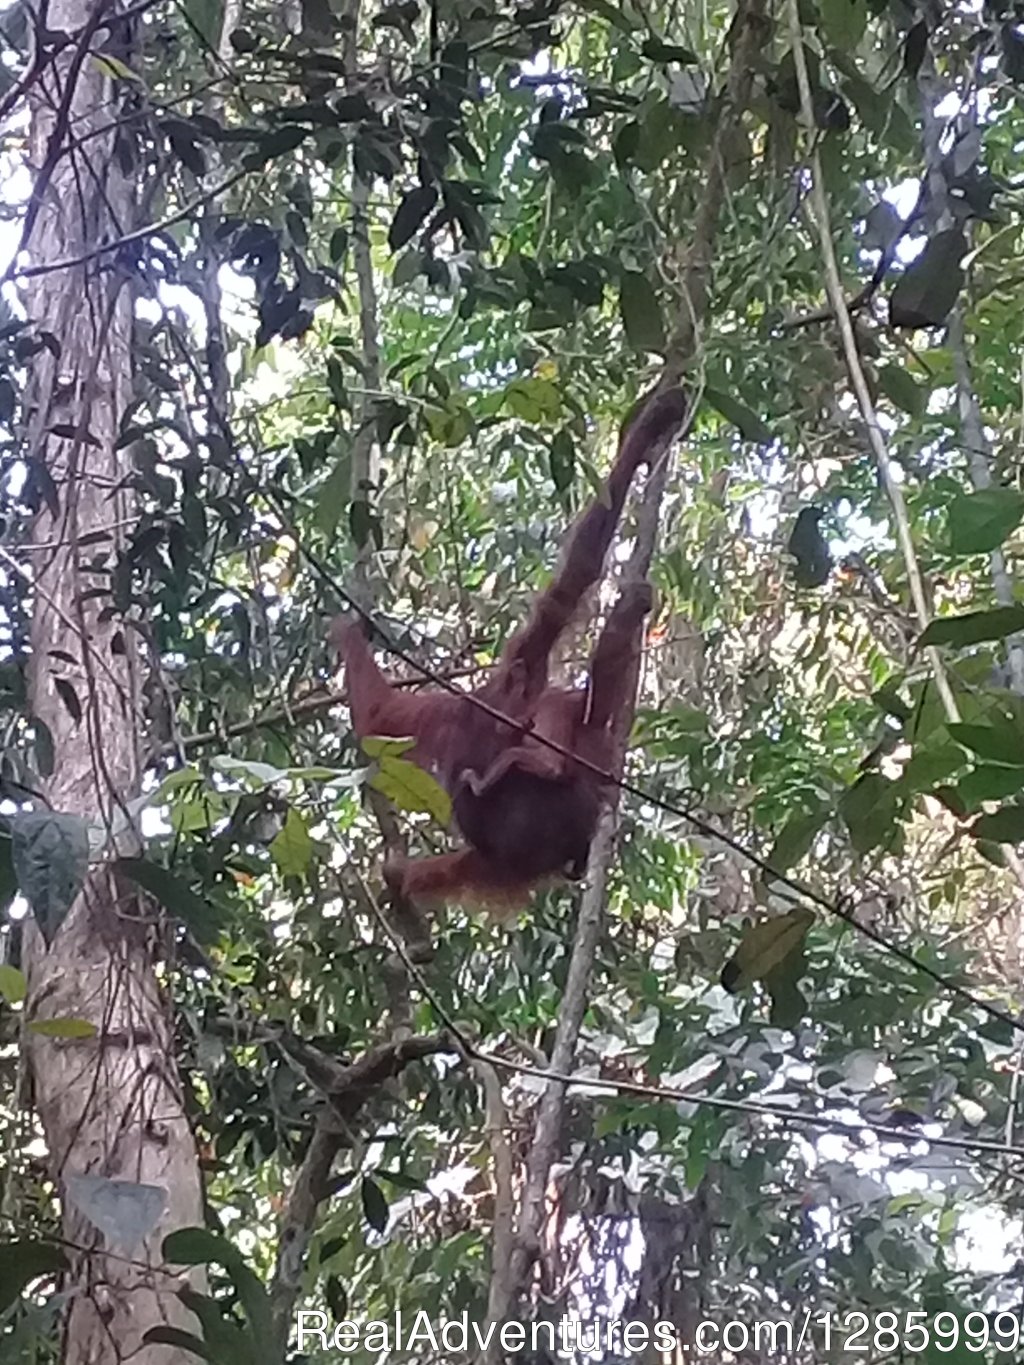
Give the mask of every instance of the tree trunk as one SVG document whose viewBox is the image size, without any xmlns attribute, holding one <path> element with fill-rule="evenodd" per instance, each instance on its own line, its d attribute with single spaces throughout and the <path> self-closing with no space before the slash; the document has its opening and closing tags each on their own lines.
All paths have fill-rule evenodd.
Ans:
<svg viewBox="0 0 1024 1365">
<path fill-rule="evenodd" d="M 72 268 L 45 268 L 88 253 L 134 228 L 135 193 L 108 133 L 88 136 L 110 122 L 116 94 L 105 71 L 89 53 L 116 35 L 99 24 L 118 12 L 107 0 L 53 0 L 47 13 L 47 28 L 67 33 L 72 40 L 32 90 L 30 149 L 35 186 L 25 226 L 32 271 L 25 302 L 30 321 L 58 343 L 34 357 L 26 398 L 26 454 L 40 506 L 32 528 L 28 567 L 32 584 L 30 696 L 34 713 L 52 735 L 55 761 L 45 792 L 54 810 L 82 817 L 107 835 L 107 859 L 116 829 L 121 850 L 138 844 L 125 808 L 139 790 L 141 715 L 138 640 L 128 617 L 112 610 L 108 575 L 95 571 L 98 558 L 112 571 L 137 517 L 128 451 L 116 447 L 120 421 L 130 396 L 133 297 L 130 271 L 112 251 Z M 170 1230 L 202 1222 L 202 1194 L 197 1155 L 172 1057 L 172 1020 L 155 975 L 153 953 L 160 939 L 155 913 L 102 866 L 95 867 L 48 949 L 33 924 L 26 925 L 25 957 L 29 978 L 28 1019 L 86 1019 L 96 1036 L 71 1040 L 27 1034 L 32 1081 L 59 1195 L 72 1269 L 62 1358 L 66 1365 L 184 1365 L 195 1357 L 165 1346 L 139 1348 L 144 1333 L 156 1324 L 195 1326 L 174 1292 L 182 1281 L 162 1270 L 161 1243 Z M 133 1246 L 112 1245 L 69 1199 L 67 1179 L 81 1174 L 157 1186 L 167 1192 L 158 1224 Z M 128 39 L 117 47 L 119 60 L 131 62 Z M 70 128 L 78 149 L 68 150 Z"/>
</svg>

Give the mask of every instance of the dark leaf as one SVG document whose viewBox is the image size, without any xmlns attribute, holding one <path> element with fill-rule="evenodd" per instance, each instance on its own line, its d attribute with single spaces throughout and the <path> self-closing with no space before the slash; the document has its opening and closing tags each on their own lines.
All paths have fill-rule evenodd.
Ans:
<svg viewBox="0 0 1024 1365">
<path fill-rule="evenodd" d="M 309 135 L 309 130 L 296 124 L 287 124 L 261 137 L 257 150 L 243 158 L 243 163 L 246 167 L 255 169 L 261 166 L 267 161 L 287 154 L 297 149 Z"/>
<path fill-rule="evenodd" d="M 839 803 L 839 809 L 848 830 L 853 848 L 860 854 L 864 855 L 879 847 L 889 845 L 895 833 L 899 802 L 899 792 L 897 785 L 876 772 L 868 772 L 843 793 Z"/>
<path fill-rule="evenodd" d="M 948 722 L 947 729 L 952 738 L 968 750 L 993 763 L 1015 767 L 1024 767 L 1024 736 L 1011 725 L 1005 722 L 997 725 L 982 725 L 959 722 Z"/>
<path fill-rule="evenodd" d="M 1024 792 L 1024 772 L 1017 768 L 996 765 L 980 764 L 957 781 L 956 791 L 963 803 L 965 813 L 977 810 L 984 801 L 1001 800 Z"/>
<path fill-rule="evenodd" d="M 364 1215 L 368 1223 L 376 1232 L 381 1233 L 386 1229 L 389 1217 L 387 1200 L 380 1186 L 368 1176 L 361 1181 L 361 1198 Z"/>
<path fill-rule="evenodd" d="M 833 562 L 830 550 L 821 532 L 819 524 L 824 512 L 816 507 L 804 507 L 799 513 L 787 543 L 787 550 L 795 558 L 794 577 L 800 586 L 809 588 L 824 586 L 831 574 Z"/>
<path fill-rule="evenodd" d="M 903 230 L 903 221 L 895 206 L 885 199 L 879 199 L 865 217 L 862 244 L 866 250 L 888 251 L 899 238 Z"/>
<path fill-rule="evenodd" d="M 941 327 L 956 302 L 963 284 L 964 274 L 960 263 L 967 250 L 967 241 L 959 227 L 938 232 L 929 241 L 921 255 L 910 264 L 892 291 L 889 302 L 889 317 L 892 327 Z"/>
<path fill-rule="evenodd" d="M 97 437 L 89 431 L 82 429 L 72 423 L 56 423 L 50 427 L 50 433 L 62 439 L 73 441 L 79 441 L 94 448 L 99 448 L 101 443 Z"/>
<path fill-rule="evenodd" d="M 397 208 L 389 230 L 388 242 L 392 252 L 398 251 L 409 242 L 438 201 L 438 192 L 435 185 L 418 185 L 403 196 Z"/>
<path fill-rule="evenodd" d="M 328 1275 L 324 1284 L 324 1296 L 327 1306 L 336 1322 L 344 1321 L 348 1306 L 348 1296 L 342 1282 L 334 1275 Z"/>
<path fill-rule="evenodd" d="M 971 835 L 977 838 L 989 840 L 995 843 L 1017 844 L 1024 840 L 1024 805 L 1007 805 L 992 813 L 980 816 L 971 827 Z"/>
<path fill-rule="evenodd" d="M 551 477 L 557 491 L 563 492 L 571 486 L 575 474 L 576 456 L 575 444 L 572 434 L 568 428 L 562 428 L 555 435 L 551 443 L 550 456 Z"/>
<path fill-rule="evenodd" d="M 259 41 L 255 35 L 245 28 L 234 28 L 229 35 L 229 42 L 236 52 L 240 54 L 250 53 L 256 50 L 259 45 Z"/>
<path fill-rule="evenodd" d="M 904 40 L 903 59 L 903 72 L 912 79 L 915 79 L 921 67 L 927 48 L 929 36 L 929 29 L 925 20 L 918 20 L 908 31 Z"/>
<path fill-rule="evenodd" d="M 1001 639 L 1020 631 L 1024 631 L 1024 606 L 1012 606 L 964 614 L 959 616 L 938 618 L 932 621 L 918 639 L 918 644 L 922 647 L 945 645 L 963 647 L 985 641 Z"/>
<path fill-rule="evenodd" d="M 8 427 L 14 418 L 16 410 L 16 390 L 10 379 L 3 376 L 0 380 L 0 423 Z"/>
<path fill-rule="evenodd" d="M 190 172 L 197 177 L 202 177 L 206 171 L 206 157 L 197 142 L 194 128 L 186 121 L 175 119 L 166 119 L 160 125 L 168 138 L 171 148 L 175 155 Z"/>
<path fill-rule="evenodd" d="M 1015 19 L 1014 23 L 1005 23 L 1000 30 L 1003 66 L 1007 77 L 1014 82 L 1024 82 L 1024 38 L 1019 31 Z"/>
<path fill-rule="evenodd" d="M 676 63 L 682 65 L 696 64 L 699 60 L 696 54 L 687 48 L 651 37 L 645 40 L 641 48 L 642 55 L 652 61 L 661 64 Z"/>
<path fill-rule="evenodd" d="M 84 883 L 88 865 L 88 833 L 85 821 L 74 815 L 48 811 L 17 812 L 10 819 L 13 864 L 19 888 L 32 908 L 35 919 L 45 941 L 49 945 Z"/>
<path fill-rule="evenodd" d="M 36 767 L 40 775 L 44 778 L 50 777 L 54 771 L 55 759 L 55 748 L 52 733 L 47 725 L 38 717 L 32 717 L 33 739 L 33 749 Z"/>
<path fill-rule="evenodd" d="M 332 233 L 329 244 L 329 254 L 331 262 L 336 265 L 340 264 L 344 259 L 347 252 L 349 237 L 347 228 L 342 226 L 335 229 Z"/>
<path fill-rule="evenodd" d="M 629 165 L 635 158 L 640 144 L 641 130 L 639 123 L 631 118 L 620 127 L 613 140 L 612 148 L 615 161 L 620 170 Z"/>
<path fill-rule="evenodd" d="M 74 688 L 69 680 L 58 675 L 52 675 L 52 682 L 57 693 L 75 724 L 80 724 L 83 714 L 81 704 Z"/>
<path fill-rule="evenodd" d="M 213 1347 L 209 1346 L 200 1338 L 182 1329 L 167 1325 L 161 1325 L 147 1329 L 142 1339 L 144 1344 L 165 1345 L 190 1353 L 212 1365 L 224 1365 L 223 1357 L 214 1353 Z"/>
<path fill-rule="evenodd" d="M 666 334 L 660 306 L 655 290 L 646 275 L 635 271 L 623 271 L 620 280 L 620 309 L 624 330 L 629 344 L 636 350 L 663 353 L 666 345 Z"/>
<path fill-rule="evenodd" d="M 743 439 L 762 444 L 769 444 L 773 439 L 772 433 L 757 414 L 744 403 L 720 389 L 705 387 L 703 396 L 721 415 L 738 428 Z"/>
</svg>

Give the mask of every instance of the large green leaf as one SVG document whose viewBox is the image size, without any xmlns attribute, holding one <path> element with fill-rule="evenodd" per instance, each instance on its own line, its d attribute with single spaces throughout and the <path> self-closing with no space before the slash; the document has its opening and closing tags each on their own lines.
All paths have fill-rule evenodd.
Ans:
<svg viewBox="0 0 1024 1365">
<path fill-rule="evenodd" d="M 620 279 L 620 309 L 624 330 L 629 344 L 636 350 L 663 353 L 666 345 L 666 333 L 660 305 L 656 292 L 647 276 L 639 272 L 627 270 L 622 272 Z"/>
<path fill-rule="evenodd" d="M 950 543 L 953 553 L 965 555 L 988 552 L 999 547 L 1010 533 L 1019 526 L 1024 515 L 1024 494 L 1007 487 L 992 487 L 958 497 L 950 503 L 948 511 Z"/>
<path fill-rule="evenodd" d="M 966 749 L 991 762 L 1016 767 L 1024 767 L 1024 734 L 1009 722 L 1004 721 L 987 725 L 982 725 L 957 722 L 950 722 L 947 727 L 951 736 Z"/>
<path fill-rule="evenodd" d="M 764 980 L 779 970 L 785 961 L 802 950 L 803 943 L 815 917 L 809 909 L 798 906 L 784 914 L 759 921 L 746 929 L 738 947 L 722 971 L 722 985 L 731 992 L 739 991 L 756 980 Z"/>
<path fill-rule="evenodd" d="M 929 624 L 919 638 L 921 647 L 944 645 L 963 647 L 990 640 L 1002 639 L 1024 629 L 1024 606 L 996 608 L 957 616 L 937 618 Z"/>
</svg>

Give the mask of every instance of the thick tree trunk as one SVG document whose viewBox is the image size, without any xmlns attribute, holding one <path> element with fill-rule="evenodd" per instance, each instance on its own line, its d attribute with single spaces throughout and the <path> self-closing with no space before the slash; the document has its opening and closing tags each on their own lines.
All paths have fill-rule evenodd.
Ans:
<svg viewBox="0 0 1024 1365">
<path fill-rule="evenodd" d="M 153 950 L 159 938 L 154 913 L 103 868 L 96 866 L 48 950 L 32 924 L 26 930 L 30 1019 L 83 1018 L 96 1028 L 95 1038 L 63 1040 L 27 1034 L 35 1096 L 63 1209 L 64 1234 L 74 1248 L 63 1358 L 65 1365 L 183 1365 L 194 1357 L 164 1346 L 139 1349 L 146 1329 L 161 1323 L 195 1327 L 176 1295 L 180 1280 L 161 1269 L 161 1242 L 171 1229 L 202 1222 L 201 1176 L 172 1056 L 172 1022 L 155 976 Z M 116 831 L 122 849 L 134 840 L 125 806 L 138 791 L 141 713 L 136 637 L 130 623 L 112 609 L 96 559 L 113 569 L 137 512 L 126 482 L 132 467 L 126 450 L 116 448 L 120 420 L 130 396 L 132 300 L 131 275 L 111 252 L 83 265 L 33 275 L 25 298 L 29 319 L 56 339 L 59 356 L 43 349 L 34 360 L 26 404 L 27 451 L 43 504 L 34 522 L 29 570 L 33 586 L 30 695 L 34 712 L 54 737 L 55 766 L 46 791 L 54 810 L 84 817 L 100 830 Z M 87 51 L 105 34 L 97 21 L 118 11 L 105 0 L 52 0 L 46 24 L 73 39 L 32 91 L 31 153 L 37 189 L 29 208 L 28 250 L 33 269 L 80 256 L 134 228 L 134 188 L 120 167 L 110 133 L 90 138 L 91 130 L 111 122 L 114 93 L 106 72 Z M 167 1193 L 159 1222 L 135 1247 L 112 1246 L 68 1197 L 68 1179 L 81 1174 L 157 1186 Z M 79 147 L 69 152 L 69 128 Z"/>
</svg>

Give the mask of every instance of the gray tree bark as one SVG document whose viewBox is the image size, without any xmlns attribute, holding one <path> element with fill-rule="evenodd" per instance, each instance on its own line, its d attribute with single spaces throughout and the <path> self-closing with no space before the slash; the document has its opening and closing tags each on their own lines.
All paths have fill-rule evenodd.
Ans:
<svg viewBox="0 0 1024 1365">
<path fill-rule="evenodd" d="M 129 620 L 110 610 L 106 576 L 95 572 L 98 556 L 112 569 L 137 517 L 128 449 L 116 447 L 120 421 L 131 394 L 132 277 L 112 252 L 70 269 L 51 266 L 83 255 L 136 227 L 133 178 L 120 166 L 111 134 L 90 135 L 111 120 L 115 92 L 107 71 L 93 56 L 117 7 L 108 0 L 51 0 L 46 24 L 73 39 L 31 90 L 30 155 L 35 182 L 24 234 L 31 267 L 25 302 L 30 321 L 56 338 L 60 355 L 44 349 L 34 358 L 26 396 L 26 451 L 43 494 L 25 563 L 32 590 L 30 697 L 34 713 L 53 736 L 55 765 L 44 792 L 55 811 L 81 816 L 106 833 L 109 858 L 115 829 L 122 852 L 138 842 L 126 809 L 140 786 L 140 688 L 138 640 Z M 203 1222 L 200 1170 L 172 1054 L 172 1019 L 154 968 L 160 928 L 152 908 L 99 863 L 48 948 L 32 924 L 25 926 L 29 1021 L 73 1017 L 93 1024 L 96 1036 L 70 1041 L 26 1033 L 35 1098 L 63 1211 L 63 1233 L 73 1248 L 62 1358 L 66 1365 L 189 1365 L 195 1358 L 168 1346 L 141 1346 L 146 1330 L 161 1323 L 195 1329 L 176 1293 L 182 1279 L 162 1267 L 161 1243 L 170 1230 Z M 150 1234 L 130 1251 L 112 1247 L 68 1197 L 68 1176 L 89 1175 L 158 1186 L 167 1192 L 162 1215 Z"/>
</svg>

